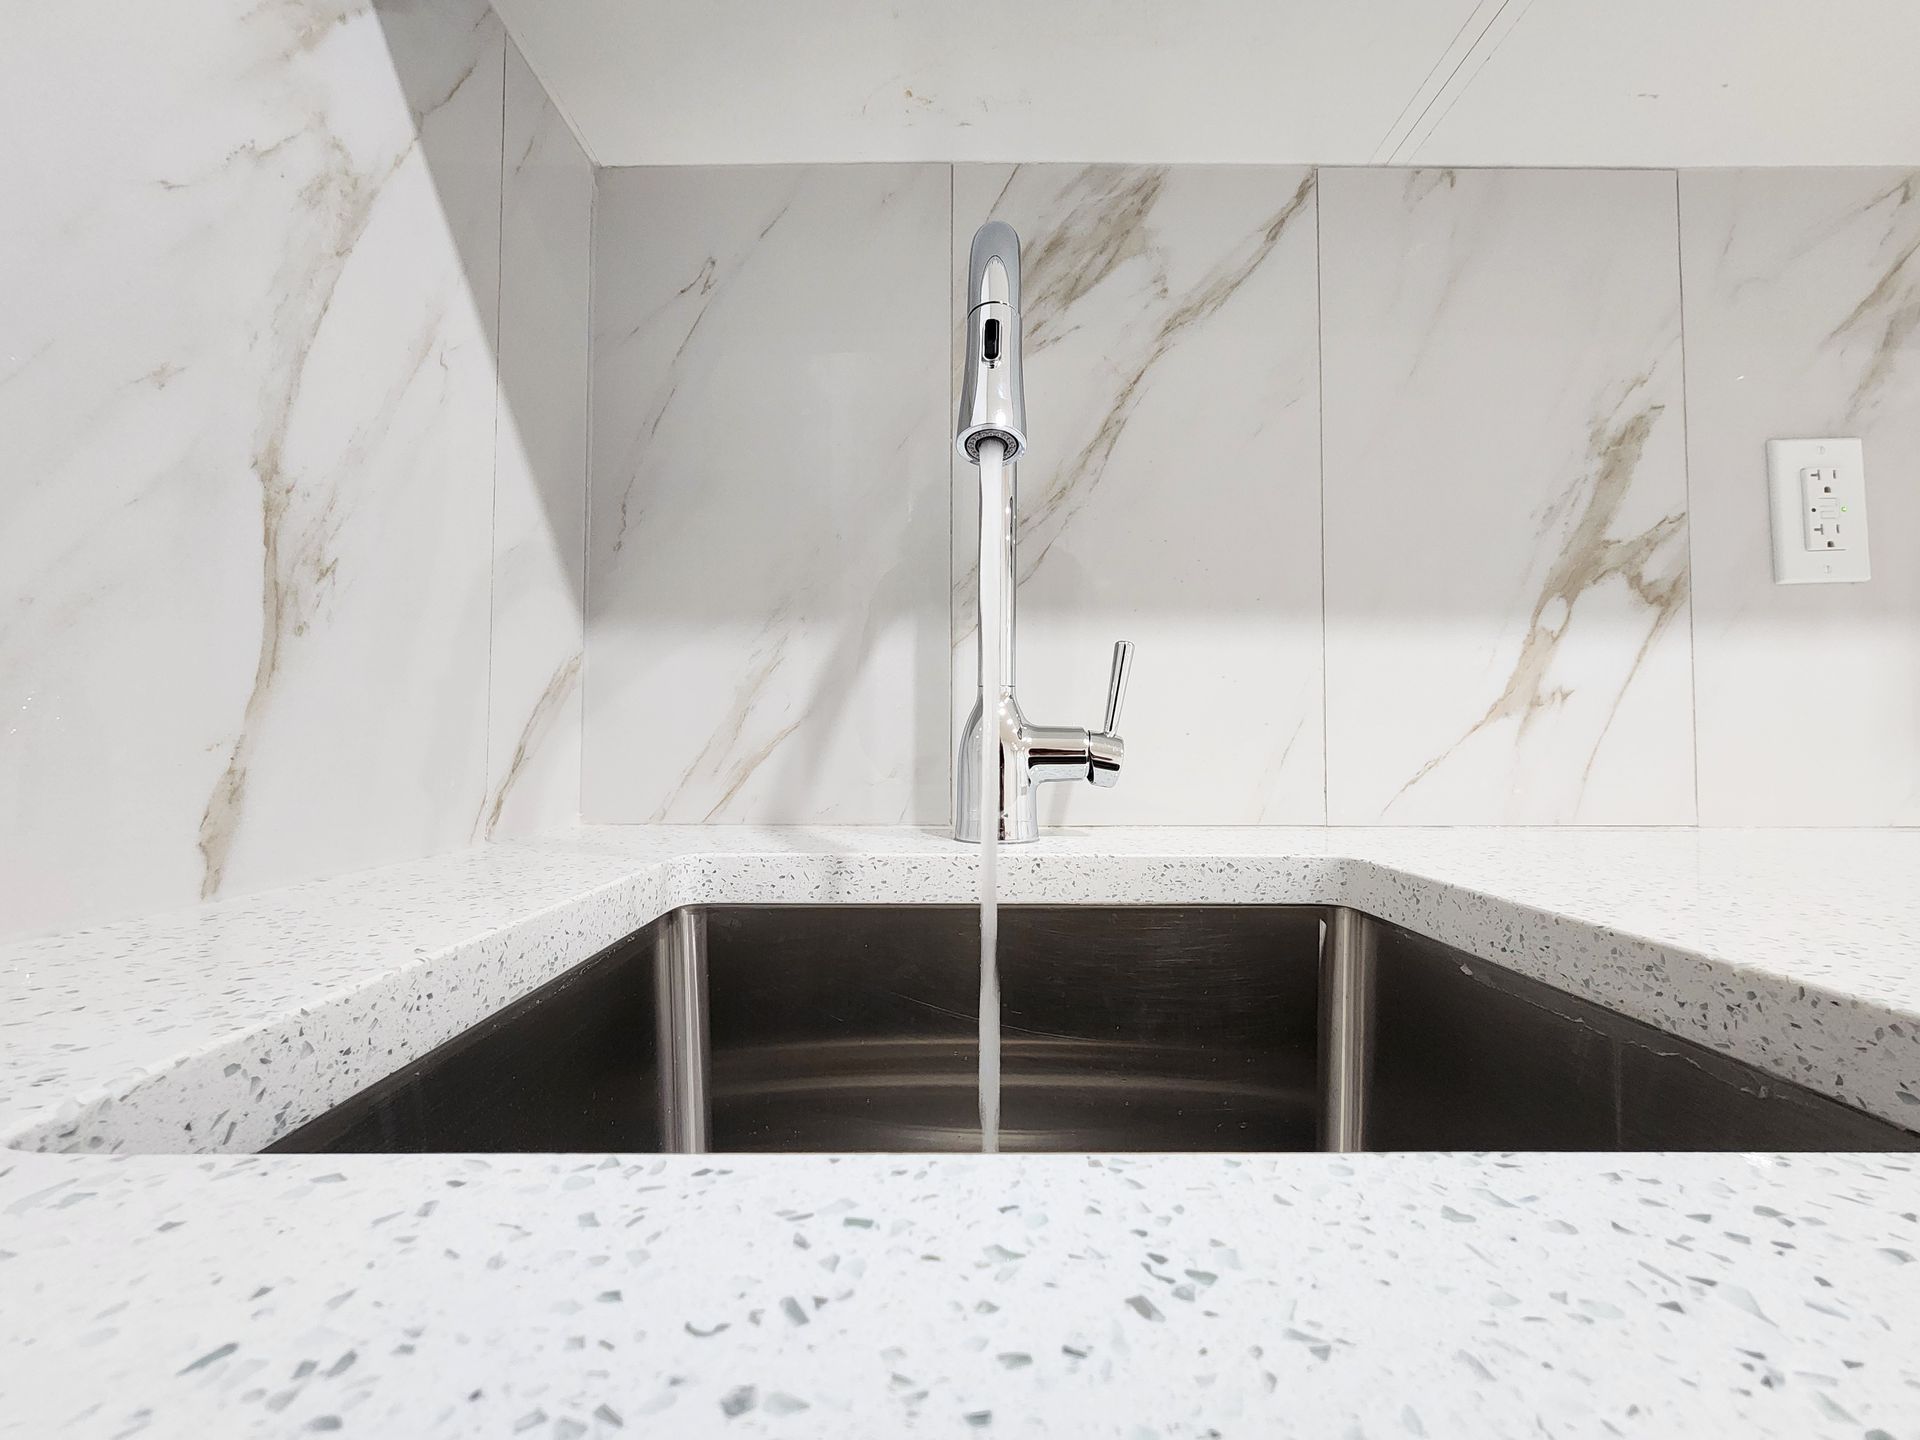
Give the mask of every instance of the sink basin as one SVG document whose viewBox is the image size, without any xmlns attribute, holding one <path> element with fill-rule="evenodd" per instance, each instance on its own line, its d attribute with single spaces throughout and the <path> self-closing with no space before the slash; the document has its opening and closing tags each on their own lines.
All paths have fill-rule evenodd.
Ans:
<svg viewBox="0 0 1920 1440">
<path fill-rule="evenodd" d="M 1347 910 L 1300 906 L 1011 906 L 1002 908 L 1003 1148 L 1011 1151 L 1551 1150 L 1911 1150 L 1920 1137 L 1809 1090 L 1421 936 Z M 703 907 L 675 912 L 276 1143 L 276 1151 L 967 1151 L 979 1149 L 975 1063 L 977 912 L 964 906 Z"/>
</svg>

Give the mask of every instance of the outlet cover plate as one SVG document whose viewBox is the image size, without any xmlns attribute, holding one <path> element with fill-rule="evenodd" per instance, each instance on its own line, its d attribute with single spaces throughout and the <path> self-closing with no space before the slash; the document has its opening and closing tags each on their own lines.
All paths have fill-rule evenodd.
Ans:
<svg viewBox="0 0 1920 1440">
<path fill-rule="evenodd" d="M 1862 443 L 1857 437 L 1768 440 L 1767 451 L 1772 520 L 1774 582 L 1778 584 L 1849 583 L 1870 580 L 1868 517 Z M 1814 469 L 1830 473 L 1845 537 L 1843 549 L 1809 549 L 1803 472 Z"/>
</svg>

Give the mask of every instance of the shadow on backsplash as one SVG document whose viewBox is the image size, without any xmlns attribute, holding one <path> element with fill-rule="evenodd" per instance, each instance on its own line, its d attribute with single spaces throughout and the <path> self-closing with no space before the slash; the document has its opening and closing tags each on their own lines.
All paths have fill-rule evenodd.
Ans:
<svg viewBox="0 0 1920 1440">
<path fill-rule="evenodd" d="M 564 359 L 563 345 L 582 346 L 587 331 L 584 258 L 563 253 L 589 240 L 591 167 L 540 83 L 489 9 L 470 14 L 474 45 L 449 51 L 446 11 L 404 0 L 375 0 L 372 9 L 415 130 L 415 144 L 438 199 L 472 302 L 484 313 L 499 375 L 502 428 L 558 427 L 556 402 L 566 396 L 568 429 L 577 429 L 584 400 L 561 387 L 543 383 L 543 370 Z M 578 537 L 582 472 L 564 467 L 565 452 L 540 451 L 521 436 L 526 458 L 566 581 L 577 594 L 584 581 L 584 549 L 568 542 Z M 471 135 L 436 118 L 468 85 L 487 85 L 501 101 L 499 155 L 476 156 Z M 497 233 L 453 223 L 452 216 L 484 213 L 490 202 L 498 207 Z M 526 337 L 515 327 L 536 325 L 540 309 L 560 308 L 549 327 Z M 578 214 L 557 218 L 550 211 L 572 205 Z M 552 348 L 509 344 L 530 339 Z M 485 159 L 492 158 L 497 173 L 487 174 Z"/>
<path fill-rule="evenodd" d="M 499 225 L 494 240 L 450 225 L 475 304 L 495 303 L 490 327 L 497 378 L 485 787 L 470 826 L 474 836 L 521 832 L 572 820 L 578 812 L 579 696 L 584 659 L 588 300 L 593 172 L 576 139 L 511 39 L 501 36 L 501 125 L 496 186 Z M 407 98 L 427 168 L 446 214 L 457 214 L 469 183 L 466 152 L 458 142 L 438 143 L 433 117 L 447 96 L 446 21 L 441 9 L 380 0 L 375 7 L 393 69 Z M 500 29 L 489 9 L 475 19 L 476 30 Z"/>
<path fill-rule="evenodd" d="M 947 466 L 949 415 L 948 173 L 943 165 L 603 171 L 597 196 L 594 286 L 594 426 L 588 633 L 590 663 L 582 808 L 591 820 L 937 823 L 947 815 Z"/>
<path fill-rule="evenodd" d="M 9 194 L 33 196 L 34 224 L 10 227 L 0 246 L 17 297 L 0 372 L 0 412 L 15 463 L 0 499 L 0 701 L 10 718 L 0 786 L 11 821 L 0 837 L 0 933 L 97 921 L 401 859 L 574 814 L 582 566 L 587 252 L 593 175 L 485 2 L 383 3 L 373 6 L 207 6 L 190 15 L 52 11 L 3 67 L 9 132 L 37 137 L 0 160 Z M 100 118 L 139 114 L 138 140 Z"/>
</svg>

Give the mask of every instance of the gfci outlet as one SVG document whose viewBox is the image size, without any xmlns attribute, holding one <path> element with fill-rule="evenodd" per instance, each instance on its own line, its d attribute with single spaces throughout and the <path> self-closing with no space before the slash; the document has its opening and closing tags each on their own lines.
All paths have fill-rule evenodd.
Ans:
<svg viewBox="0 0 1920 1440">
<path fill-rule="evenodd" d="M 1774 579 L 1776 584 L 1859 582 L 1869 580 L 1868 519 L 1864 480 L 1863 446 L 1857 438 L 1769 440 L 1767 448 L 1772 517 Z"/>
</svg>

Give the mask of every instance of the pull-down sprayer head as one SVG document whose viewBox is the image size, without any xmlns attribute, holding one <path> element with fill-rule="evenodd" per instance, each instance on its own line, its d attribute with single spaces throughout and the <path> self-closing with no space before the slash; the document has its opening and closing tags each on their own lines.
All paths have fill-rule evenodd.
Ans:
<svg viewBox="0 0 1920 1440">
<path fill-rule="evenodd" d="M 1019 238 L 1011 226 L 992 220 L 978 229 L 972 243 L 967 287 L 966 356 L 955 442 L 963 456 L 977 464 L 980 441 L 989 438 L 999 439 L 1005 447 L 1004 459 L 1010 463 L 1026 448 L 1024 400 L 1021 370 Z"/>
</svg>

